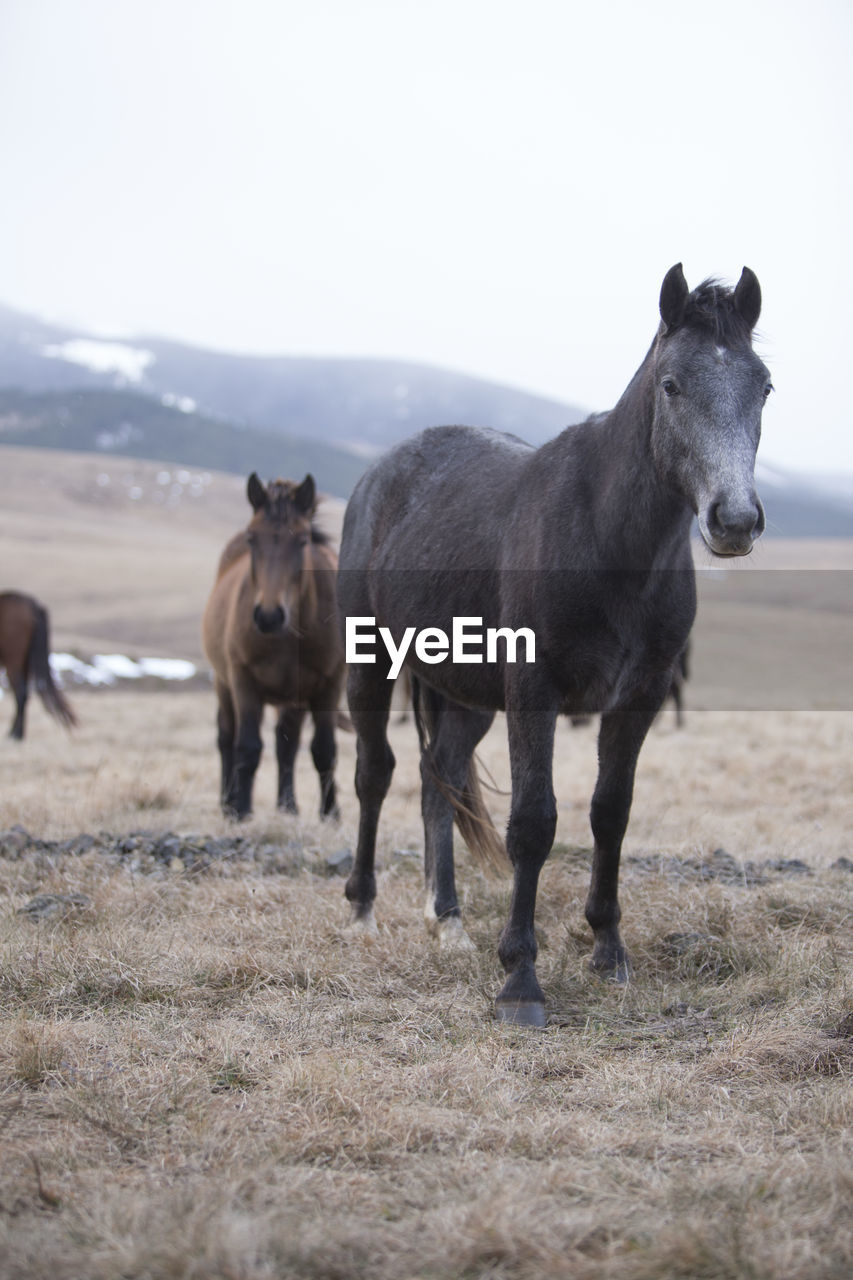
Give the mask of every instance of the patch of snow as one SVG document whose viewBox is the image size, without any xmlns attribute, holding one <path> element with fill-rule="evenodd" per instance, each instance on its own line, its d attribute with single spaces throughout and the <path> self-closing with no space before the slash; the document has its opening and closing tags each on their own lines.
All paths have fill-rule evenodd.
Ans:
<svg viewBox="0 0 853 1280">
<path fill-rule="evenodd" d="M 60 680 L 63 676 L 67 675 L 77 683 L 84 683 L 92 685 L 110 685 L 115 683 L 115 677 L 110 674 L 67 653 L 61 652 L 50 654 L 50 661 L 51 669 Z"/>
<path fill-rule="evenodd" d="M 161 402 L 165 407 L 173 407 L 183 413 L 193 413 L 197 407 L 197 403 L 192 397 L 179 395 L 174 393 L 169 392 L 162 395 Z"/>
<path fill-rule="evenodd" d="M 107 451 L 126 447 L 132 443 L 141 441 L 144 437 L 143 430 L 127 422 L 123 422 L 113 430 L 103 430 L 98 433 L 95 438 L 96 447 L 100 450 Z"/>
<path fill-rule="evenodd" d="M 126 656 L 119 654 L 95 654 L 92 663 L 96 670 L 106 672 L 115 679 L 139 679 L 143 673 L 139 664 Z"/>
<path fill-rule="evenodd" d="M 193 663 L 186 660 L 151 657 L 144 657 L 135 661 L 122 654 L 96 654 L 89 664 L 68 653 L 51 653 L 50 660 L 52 671 L 61 684 L 63 677 L 69 677 L 74 683 L 95 686 L 113 686 L 120 680 L 134 680 L 147 676 L 170 681 L 183 681 L 194 677 L 197 669 Z"/>
<path fill-rule="evenodd" d="M 186 660 L 158 658 L 141 658 L 138 664 L 142 670 L 142 674 L 166 680 L 186 680 L 192 678 L 196 673 L 196 668 L 194 664 Z"/>
<path fill-rule="evenodd" d="M 89 338 L 78 338 L 55 344 L 48 344 L 41 349 L 41 354 L 49 358 L 59 359 L 85 367 L 99 373 L 117 373 L 128 382 L 139 383 L 145 371 L 156 359 L 152 351 L 122 343 L 100 341 Z"/>
</svg>

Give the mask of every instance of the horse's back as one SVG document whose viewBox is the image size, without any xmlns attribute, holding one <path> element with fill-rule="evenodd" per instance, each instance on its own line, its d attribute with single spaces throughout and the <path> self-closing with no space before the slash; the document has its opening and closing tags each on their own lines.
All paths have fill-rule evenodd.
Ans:
<svg viewBox="0 0 853 1280">
<path fill-rule="evenodd" d="M 360 479 L 347 506 L 341 543 L 340 570 L 379 567 L 375 560 L 381 546 L 393 549 L 396 567 L 404 568 L 406 559 L 421 565 L 439 550 L 434 539 L 440 526 L 444 547 L 463 541 L 469 565 L 477 559 L 475 543 L 482 535 L 493 549 L 493 536 L 488 527 L 517 488 L 520 470 L 536 450 L 518 438 L 483 427 L 446 426 L 429 428 L 387 452 Z"/>
</svg>

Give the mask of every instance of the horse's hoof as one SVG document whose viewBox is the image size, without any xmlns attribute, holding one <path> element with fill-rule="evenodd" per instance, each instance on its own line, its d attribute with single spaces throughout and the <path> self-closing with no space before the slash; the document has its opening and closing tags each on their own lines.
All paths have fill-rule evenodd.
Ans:
<svg viewBox="0 0 853 1280">
<path fill-rule="evenodd" d="M 349 922 L 345 928 L 346 935 L 355 938 L 364 938 L 377 936 L 379 931 L 372 906 L 360 911 L 354 908 Z"/>
<path fill-rule="evenodd" d="M 545 1004 L 537 1001 L 503 1001 L 497 1000 L 495 1004 L 495 1013 L 497 1020 L 514 1025 L 541 1028 L 546 1026 Z"/>
<path fill-rule="evenodd" d="M 626 958 L 610 963 L 590 961 L 589 969 L 602 980 L 619 985 L 628 985 L 632 976 L 632 967 L 630 961 Z"/>
<path fill-rule="evenodd" d="M 223 817 L 229 821 L 235 823 L 247 821 L 251 816 L 251 809 L 241 812 L 228 805 L 222 809 Z"/>
<path fill-rule="evenodd" d="M 456 916 L 451 916 L 437 922 L 437 929 L 439 945 L 441 951 L 461 953 L 476 951 L 476 947 L 465 930 L 460 917 Z"/>
<path fill-rule="evenodd" d="M 441 950 L 451 952 L 475 951 L 476 948 L 465 930 L 460 915 L 447 915 L 440 918 L 436 915 L 433 896 L 428 892 L 424 909 L 424 919 L 427 931 L 433 937 L 437 939 Z"/>
</svg>

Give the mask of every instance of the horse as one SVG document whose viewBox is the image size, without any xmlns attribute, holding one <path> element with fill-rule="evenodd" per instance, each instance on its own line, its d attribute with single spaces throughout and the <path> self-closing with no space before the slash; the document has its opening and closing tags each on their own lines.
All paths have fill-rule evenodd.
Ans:
<svg viewBox="0 0 853 1280">
<path fill-rule="evenodd" d="M 595 849 L 585 915 L 593 933 L 592 970 L 619 982 L 628 981 L 631 961 L 619 931 L 618 872 L 640 747 L 670 688 L 696 613 L 696 588 L 690 541 L 693 516 L 707 546 L 716 557 L 746 556 L 765 529 L 765 515 L 755 490 L 754 467 L 770 374 L 751 344 L 762 301 L 758 277 L 746 266 L 733 289 L 709 278 L 691 292 L 679 262 L 666 273 L 660 290 L 658 329 L 644 359 L 614 408 L 569 428 L 539 448 L 484 427 L 431 427 L 382 456 L 358 482 L 346 511 L 340 551 L 338 600 L 341 623 L 375 621 L 399 652 L 413 625 L 424 630 L 404 656 L 418 683 L 427 925 L 443 945 L 471 946 L 462 926 L 455 885 L 452 836 L 454 817 L 474 854 L 487 858 L 494 852 L 494 832 L 479 793 L 472 753 L 500 709 L 506 713 L 511 772 L 511 810 L 505 837 L 514 883 L 509 911 L 497 948 L 506 978 L 494 1005 L 499 1020 L 544 1026 L 545 998 L 536 975 L 535 906 L 539 875 L 554 840 L 557 811 L 551 778 L 557 715 L 601 714 L 598 741 L 599 770 L 589 813 Z M 345 889 L 355 927 L 374 929 L 375 845 L 380 811 L 395 765 L 386 730 L 394 669 L 377 638 L 372 662 L 349 659 L 348 702 L 357 737 L 356 787 L 360 816 L 356 857 Z M 463 645 L 455 661 L 435 642 L 459 624 L 479 623 L 496 636 L 490 662 Z"/>
<path fill-rule="evenodd" d="M 47 711 L 68 730 L 77 724 L 76 717 L 68 701 L 54 681 L 49 662 L 50 644 L 49 614 L 46 608 L 32 596 L 10 590 L 0 594 L 0 666 L 5 669 L 16 700 L 16 712 L 10 732 L 12 739 L 22 740 L 25 732 L 25 712 L 31 680 Z"/>
<path fill-rule="evenodd" d="M 292 775 L 303 721 L 310 708 L 315 728 L 310 750 L 320 781 L 320 817 L 337 818 L 338 814 L 334 773 L 336 757 L 335 731 L 344 676 L 343 649 L 337 626 L 335 599 L 336 556 L 327 538 L 313 523 L 317 503 L 315 481 L 309 473 L 300 484 L 280 479 L 264 485 L 255 472 L 248 478 L 247 495 L 254 513 L 246 529 L 231 538 L 220 558 L 216 581 L 203 614 L 203 647 L 212 666 L 218 703 L 217 727 L 221 769 L 221 800 L 224 813 L 240 820 L 251 813 L 253 782 L 262 751 L 260 728 L 265 704 L 279 708 L 275 734 L 278 768 L 278 807 L 292 813 L 298 812 Z"/>
</svg>

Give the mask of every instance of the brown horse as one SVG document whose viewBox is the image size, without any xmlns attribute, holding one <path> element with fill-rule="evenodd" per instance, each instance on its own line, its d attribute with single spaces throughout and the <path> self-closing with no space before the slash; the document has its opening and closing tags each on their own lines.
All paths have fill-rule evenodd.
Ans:
<svg viewBox="0 0 853 1280">
<path fill-rule="evenodd" d="M 5 669 L 16 700 L 17 708 L 10 735 L 14 739 L 20 740 L 24 738 L 25 711 L 31 680 L 49 713 L 68 729 L 78 723 L 69 703 L 54 682 L 49 662 L 49 621 L 47 609 L 32 597 L 18 592 L 0 592 L 0 666 Z"/>
<path fill-rule="evenodd" d="M 221 557 L 216 581 L 203 617 L 203 644 L 214 673 L 218 705 L 218 743 L 221 759 L 221 796 L 224 813 L 241 819 L 251 813 L 253 781 L 262 750 L 260 729 L 264 705 L 271 704 L 279 709 L 276 731 L 278 770 L 278 807 L 297 813 L 293 784 L 294 761 L 305 714 L 310 709 L 316 727 L 310 751 L 321 782 L 320 817 L 338 817 L 334 773 L 336 755 L 335 730 L 344 675 L 344 654 L 337 623 L 335 596 L 337 558 L 323 534 L 312 525 L 316 506 L 315 482 L 309 474 L 302 483 L 278 480 L 264 486 L 255 472 L 248 479 L 247 494 L 254 513 L 246 529 L 230 540 Z"/>
</svg>

